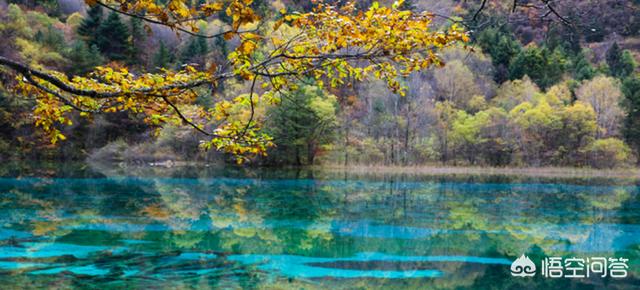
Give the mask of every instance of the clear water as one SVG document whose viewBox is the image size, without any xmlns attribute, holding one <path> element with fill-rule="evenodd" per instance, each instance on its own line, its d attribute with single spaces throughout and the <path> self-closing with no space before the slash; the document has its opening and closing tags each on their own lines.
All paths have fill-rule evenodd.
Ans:
<svg viewBox="0 0 640 290">
<path fill-rule="evenodd" d="M 435 177 L 379 176 L 357 176 L 346 173 L 275 171 L 226 171 L 192 168 L 188 170 L 144 172 L 44 171 L 36 172 L 4 171 L 0 183 L 0 282 L 3 289 L 30 288 L 168 289 L 183 288 L 225 288 L 328 289 L 345 288 L 416 289 L 435 288 L 482 289 L 633 288 L 640 284 L 640 192 L 635 180 L 573 180 L 464 176 Z M 537 276 L 532 278 L 512 277 L 509 270 L 512 261 L 524 253 L 537 263 L 545 256 L 580 257 L 623 257 L 629 259 L 629 278 L 551 279 Z"/>
</svg>

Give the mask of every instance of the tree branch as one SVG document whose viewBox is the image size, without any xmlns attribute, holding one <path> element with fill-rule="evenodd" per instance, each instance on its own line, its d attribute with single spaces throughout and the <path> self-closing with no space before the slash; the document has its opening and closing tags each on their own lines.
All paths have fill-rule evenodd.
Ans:
<svg viewBox="0 0 640 290">
<path fill-rule="evenodd" d="M 223 137 L 206 131 L 196 124 L 194 123 L 185 116 L 183 114 L 175 104 L 169 100 L 167 96 L 159 95 L 153 95 L 160 98 L 172 108 L 182 121 L 195 129 L 199 132 L 205 135 L 209 136 L 218 137 L 218 138 Z"/>
<path fill-rule="evenodd" d="M 171 90 L 192 88 L 207 84 L 217 80 L 231 77 L 234 75 L 230 73 L 221 74 L 211 78 L 205 78 L 194 80 L 190 82 L 178 82 L 158 87 L 147 87 L 131 90 L 124 92 L 119 89 L 112 91 L 101 91 L 80 89 L 66 83 L 62 80 L 55 76 L 34 68 L 22 63 L 0 56 L 0 66 L 4 66 L 10 68 L 24 76 L 29 75 L 34 76 L 47 82 L 53 85 L 61 90 L 74 95 L 98 99 L 105 99 L 112 98 L 128 94 L 148 94 L 159 91 L 167 91 Z"/>
<path fill-rule="evenodd" d="M 100 1 L 96 1 L 96 5 L 101 6 L 111 11 L 131 17 L 139 19 L 151 23 L 169 27 L 178 31 L 183 32 L 192 36 L 204 38 L 216 38 L 221 37 L 228 33 L 233 33 L 240 34 L 244 33 L 255 32 L 258 28 L 251 30 L 243 31 L 239 31 L 229 30 L 210 35 L 207 35 L 196 33 L 188 29 L 183 28 L 177 25 L 173 25 L 137 14 L 126 12 L 116 8 L 110 6 Z"/>
<path fill-rule="evenodd" d="M 74 103 L 61 95 L 57 92 L 50 89 L 44 86 L 43 86 L 33 79 L 31 75 L 27 73 L 28 74 L 23 74 L 24 78 L 30 83 L 37 88 L 45 92 L 55 96 L 57 98 L 67 105 L 78 111 L 88 113 L 97 113 L 101 111 L 97 110 L 87 110 L 75 105 Z"/>
<path fill-rule="evenodd" d="M 472 19 L 474 21 L 475 21 L 480 13 L 484 8 L 486 4 L 487 0 L 483 0 L 479 8 L 475 13 Z"/>
</svg>

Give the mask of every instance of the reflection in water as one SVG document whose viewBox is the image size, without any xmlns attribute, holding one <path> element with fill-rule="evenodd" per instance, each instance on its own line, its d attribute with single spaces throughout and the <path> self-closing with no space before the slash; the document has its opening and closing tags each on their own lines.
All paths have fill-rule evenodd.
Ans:
<svg viewBox="0 0 640 290">
<path fill-rule="evenodd" d="M 293 178 L 289 175 L 243 173 L 191 175 L 178 177 L 107 177 L 102 176 L 41 178 L 0 178 L 0 279 L 6 285 L 44 287 L 54 283 L 62 288 L 97 286 L 115 287 L 290 288 L 372 288 L 425 288 L 591 287 L 631 288 L 637 282 L 640 257 L 640 204 L 638 187 L 631 183 L 605 182 L 594 184 L 573 181 L 481 180 L 477 178 L 409 178 L 401 176 L 338 178 L 316 174 L 316 178 Z M 544 256 L 623 257 L 630 259 L 630 277 L 625 279 L 555 279 L 511 277 L 510 270 L 511 261 L 525 253 L 537 264 Z"/>
</svg>

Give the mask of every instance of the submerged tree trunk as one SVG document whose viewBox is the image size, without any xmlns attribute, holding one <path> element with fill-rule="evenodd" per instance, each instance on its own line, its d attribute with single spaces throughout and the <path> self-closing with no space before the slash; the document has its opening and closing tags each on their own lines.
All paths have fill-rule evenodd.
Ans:
<svg viewBox="0 0 640 290">
<path fill-rule="evenodd" d="M 349 131 L 350 125 L 351 124 L 347 123 L 345 129 L 345 138 L 344 143 L 345 141 L 344 148 L 344 152 L 345 156 L 344 161 L 344 165 L 345 167 L 348 166 L 349 156 L 348 146 L 349 144 Z"/>
</svg>

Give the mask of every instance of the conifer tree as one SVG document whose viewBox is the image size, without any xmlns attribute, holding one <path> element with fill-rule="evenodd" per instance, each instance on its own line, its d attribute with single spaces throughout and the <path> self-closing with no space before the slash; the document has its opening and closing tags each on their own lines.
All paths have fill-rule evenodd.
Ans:
<svg viewBox="0 0 640 290">
<path fill-rule="evenodd" d="M 492 62 L 496 68 L 494 79 L 496 82 L 501 83 L 509 79 L 509 72 L 508 70 L 511 62 L 514 57 L 519 54 L 522 49 L 521 44 L 513 37 L 511 33 L 494 28 L 490 28 L 482 31 L 479 35 L 477 41 L 482 49 L 491 56 Z"/>
<path fill-rule="evenodd" d="M 204 38 L 197 38 L 196 41 L 199 55 L 204 56 L 209 52 L 208 44 L 206 39 Z"/>
<path fill-rule="evenodd" d="M 203 38 L 198 38 L 194 39 L 192 38 L 182 52 L 180 59 L 181 63 L 185 64 L 190 63 L 204 64 L 204 58 L 209 51 L 207 40 Z"/>
<path fill-rule="evenodd" d="M 580 81 L 590 79 L 594 77 L 597 72 L 593 66 L 585 56 L 584 52 L 578 52 L 573 59 L 573 75 L 576 80 Z"/>
<path fill-rule="evenodd" d="M 96 41 L 97 33 L 102 21 L 103 12 L 102 7 L 98 5 L 93 5 L 95 6 L 91 6 L 87 12 L 87 16 L 81 23 L 76 32 L 89 44 L 89 46 L 97 44 Z"/>
<path fill-rule="evenodd" d="M 126 60 L 130 53 L 131 49 L 131 45 L 129 41 L 129 30 L 126 25 L 122 22 L 118 13 L 112 12 L 104 22 L 100 26 L 97 32 L 96 38 L 97 46 L 104 55 L 111 60 L 120 61 Z"/>
<path fill-rule="evenodd" d="M 170 67 L 170 63 L 172 62 L 172 56 L 163 41 L 160 41 L 158 50 L 155 54 L 153 58 L 153 64 L 156 69 L 159 68 L 165 68 Z"/>
<path fill-rule="evenodd" d="M 542 89 L 546 89 L 559 81 L 566 69 L 566 57 L 561 49 L 557 48 L 551 52 L 548 48 L 539 48 L 535 46 L 530 46 L 520 52 L 511 62 L 509 69 L 509 75 L 512 80 L 521 78 L 527 75 Z"/>
<path fill-rule="evenodd" d="M 64 50 L 65 46 L 64 36 L 62 32 L 51 25 L 49 25 L 45 31 L 38 31 L 34 37 L 36 41 L 41 43 L 45 46 L 57 52 L 61 52 Z"/>
<path fill-rule="evenodd" d="M 609 68 L 610 75 L 616 77 L 621 78 L 625 78 L 631 75 L 635 69 L 635 65 L 633 57 L 628 50 L 623 51 L 615 41 L 612 46 L 608 50 L 606 56 L 606 61 Z"/>
<path fill-rule="evenodd" d="M 625 102 L 626 116 L 624 122 L 623 132 L 626 140 L 634 149 L 636 153 L 640 153 L 640 78 L 636 77 L 629 78 L 623 82 L 622 88 L 622 92 L 625 98 Z"/>
<path fill-rule="evenodd" d="M 130 18 L 131 39 L 130 44 L 131 46 L 129 59 L 132 64 L 137 65 L 142 64 L 142 58 L 145 54 L 142 45 L 144 42 L 146 37 L 143 28 L 143 24 L 141 19 L 137 18 Z"/>
<path fill-rule="evenodd" d="M 196 42 L 192 39 L 190 39 L 190 40 L 187 44 L 183 49 L 181 53 L 180 60 L 181 63 L 183 64 L 191 62 L 198 54 L 198 47 Z"/>
<path fill-rule="evenodd" d="M 81 75 L 86 73 L 92 70 L 96 66 L 100 65 L 103 61 L 103 57 L 101 55 L 97 46 L 93 45 L 90 48 L 85 42 L 77 40 L 72 45 L 67 57 L 72 65 L 66 71 L 72 74 L 77 74 Z"/>
</svg>

